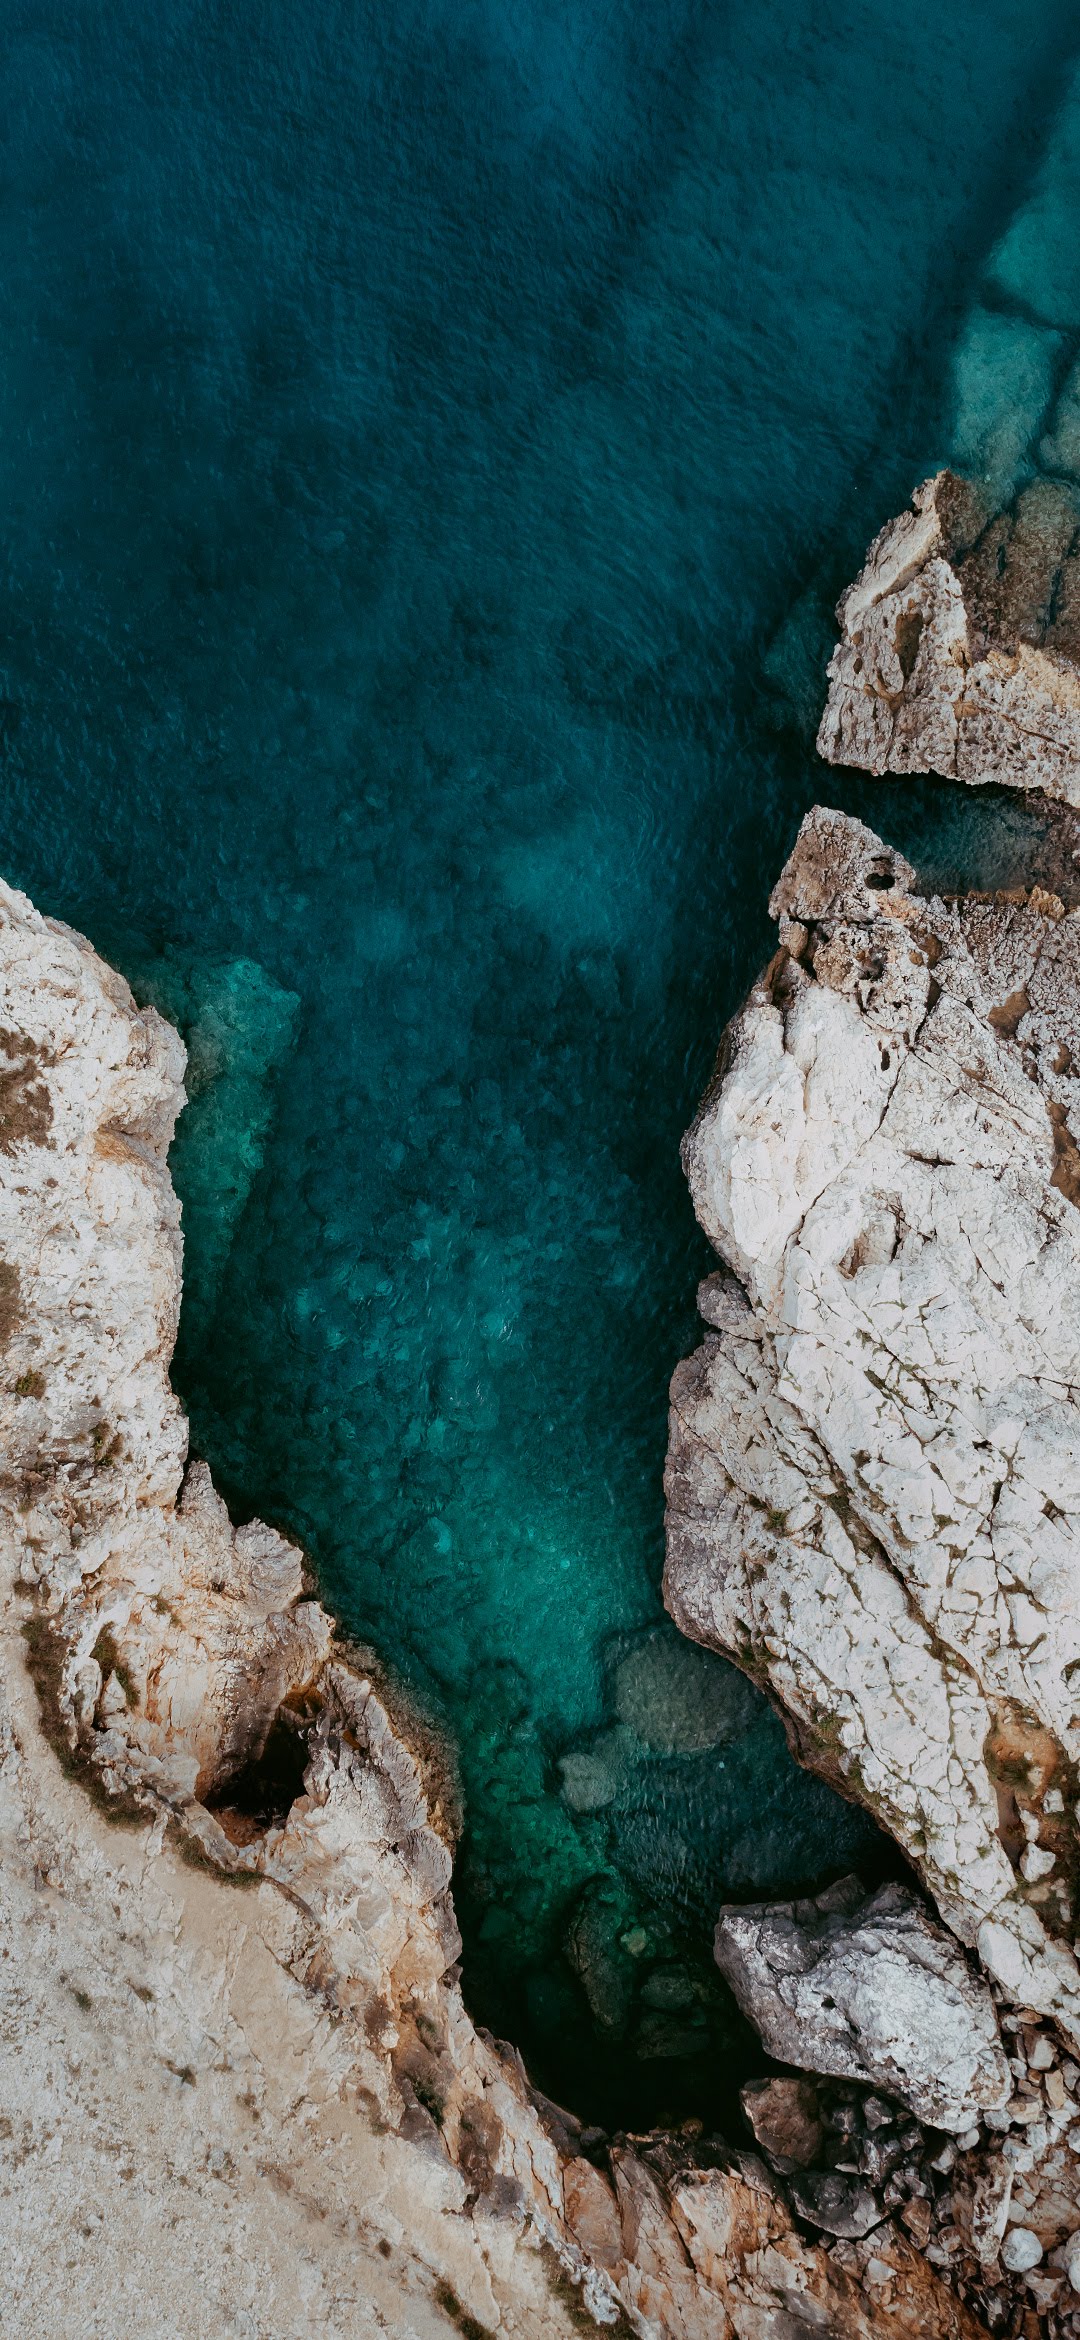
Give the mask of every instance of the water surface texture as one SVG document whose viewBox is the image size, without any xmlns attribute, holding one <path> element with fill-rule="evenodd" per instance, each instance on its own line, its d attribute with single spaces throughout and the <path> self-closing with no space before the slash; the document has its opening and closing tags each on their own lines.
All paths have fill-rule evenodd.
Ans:
<svg viewBox="0 0 1080 2340">
<path fill-rule="evenodd" d="M 192 1101 L 173 1154 L 189 1245 L 178 1379 L 202 1450 L 239 1511 L 262 1510 L 304 1538 L 329 1597 L 441 1716 L 458 1749 L 467 1821 L 456 1887 L 473 2011 L 519 2041 L 543 2084 L 587 2115 L 622 2121 L 715 2107 L 752 2053 L 707 1959 L 719 1899 L 798 1885 L 887 1857 L 868 1824 L 797 1770 L 762 1699 L 664 1625 L 659 1600 L 666 1382 L 695 1333 L 694 1284 L 709 1264 L 683 1189 L 676 1149 L 727 1015 L 767 947 L 766 892 L 814 794 L 860 809 L 935 868 L 988 875 L 1017 858 L 1026 820 L 923 783 L 885 788 L 818 772 L 794 721 L 821 685 L 812 629 L 782 621 L 843 581 L 865 539 L 947 446 L 975 288 L 1004 316 L 986 264 L 1043 173 L 1075 27 L 1057 0 L 965 0 L 898 11 L 888 0 L 544 0 L 160 1 L 4 0 L 0 612 L 0 868 L 80 928 L 181 1022 L 192 1048 Z"/>
</svg>

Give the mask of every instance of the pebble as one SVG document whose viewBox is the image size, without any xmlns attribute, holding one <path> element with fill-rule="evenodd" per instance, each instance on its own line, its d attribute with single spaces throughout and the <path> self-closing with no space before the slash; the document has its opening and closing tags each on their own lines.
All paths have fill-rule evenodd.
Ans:
<svg viewBox="0 0 1080 2340">
<path fill-rule="evenodd" d="M 1050 1875 L 1056 1864 L 1055 1854 L 1035 1844 L 1030 1844 L 1021 1858 L 1020 1867 L 1021 1874 L 1028 1883 L 1038 1882 Z"/>
<path fill-rule="evenodd" d="M 1074 2292 L 1080 2293 L 1080 2230 L 1070 2235 L 1062 2246 L 1061 2257 L 1065 2273 Z"/>
<path fill-rule="evenodd" d="M 980 2140 L 980 2132 L 978 2126 L 973 2126 L 957 2136 L 956 2143 L 960 2151 L 972 2151 L 977 2147 Z"/>
<path fill-rule="evenodd" d="M 1044 2085 L 1048 2103 L 1056 2109 L 1060 2109 L 1065 2105 L 1066 2092 L 1065 2081 L 1061 2071 L 1048 2071 Z"/>
<path fill-rule="evenodd" d="M 1041 2262 L 1043 2255 L 1042 2246 L 1037 2236 L 1029 2227 L 1017 2226 L 1010 2229 L 1001 2246 L 1001 2261 L 1009 2272 L 1017 2274 L 1029 2272 Z"/>
<path fill-rule="evenodd" d="M 1028 2065 L 1034 2071 L 1049 2072 L 1057 2063 L 1057 2056 L 1052 2041 L 1043 2033 L 1035 2038 L 1028 2055 Z"/>
</svg>

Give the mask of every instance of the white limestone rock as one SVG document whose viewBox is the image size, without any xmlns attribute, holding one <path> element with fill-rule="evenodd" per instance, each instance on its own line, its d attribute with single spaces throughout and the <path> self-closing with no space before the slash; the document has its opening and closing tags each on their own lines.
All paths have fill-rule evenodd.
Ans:
<svg viewBox="0 0 1080 2340">
<path fill-rule="evenodd" d="M 1044 893 L 1005 901 L 920 899 L 908 868 L 861 824 L 819 809 L 808 816 L 771 905 L 789 937 L 725 1035 L 717 1074 L 683 1146 L 696 1213 L 746 1299 L 709 1307 L 710 1330 L 672 1380 L 665 1599 L 687 1634 L 734 1657 L 784 1709 L 797 1751 L 877 1815 L 909 1855 L 947 1921 L 1014 2001 L 1053 2014 L 1073 2041 L 1080 2041 L 1076 1821 L 1080 1710 L 1080 922 Z M 1022 1865 L 1029 1842 L 1055 1857 L 1056 1870 L 1032 1879 Z"/>
<path fill-rule="evenodd" d="M 883 2087 L 929 2126 L 965 2132 L 983 2109 L 1005 2103 L 1013 2086 L 989 1989 L 945 1932 L 931 1920 L 913 1893 L 893 1883 L 870 1895 L 850 1877 L 814 1899 L 722 1909 L 714 1942 L 717 1963 L 773 2058 L 811 2071 Z"/>
<path fill-rule="evenodd" d="M 1080 806 L 1080 558 L 1074 549 L 1080 510 L 1075 486 L 1038 479 L 1001 515 L 975 515 L 971 492 L 945 472 L 916 490 L 911 510 L 888 524 L 871 545 L 862 573 L 837 606 L 842 636 L 828 667 L 829 691 L 816 745 L 825 760 L 882 773 L 934 772 L 975 784 L 992 783 L 1032 789 Z"/>
</svg>

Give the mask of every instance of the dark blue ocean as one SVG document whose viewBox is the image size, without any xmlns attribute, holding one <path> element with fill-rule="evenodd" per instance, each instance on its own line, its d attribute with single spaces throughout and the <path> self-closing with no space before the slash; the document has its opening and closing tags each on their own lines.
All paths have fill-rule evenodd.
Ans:
<svg viewBox="0 0 1080 2340">
<path fill-rule="evenodd" d="M 466 1812 L 456 1891 L 472 2011 L 518 2041 L 544 2087 L 606 2121 L 714 2109 L 749 2050 L 707 1958 L 717 1902 L 888 1861 L 870 1825 L 797 1770 L 762 1699 L 660 1621 L 666 1381 L 695 1336 L 694 1285 L 709 1263 L 682 1185 L 677 1147 L 730 1011 L 769 945 L 766 893 L 814 795 L 858 809 L 939 873 L 1005 870 L 1027 819 L 923 782 L 886 786 L 814 769 L 825 611 L 873 532 L 956 440 L 955 353 L 992 251 L 1036 182 L 1072 72 L 1077 15 L 1063 0 L 963 0 L 899 10 L 888 0 L 378 0 L 2 0 L 0 492 L 0 869 L 109 954 L 186 1031 L 194 1096 L 173 1151 L 187 1234 L 187 1295 L 176 1371 L 193 1432 L 239 1516 L 258 1510 L 299 1534 L 342 1618 L 404 1676 L 456 1745 Z M 991 323 L 1007 340 L 1029 297 L 997 286 Z M 1055 326 L 1046 347 L 1056 383 L 1077 344 Z M 996 358 L 972 375 L 993 404 Z"/>
</svg>

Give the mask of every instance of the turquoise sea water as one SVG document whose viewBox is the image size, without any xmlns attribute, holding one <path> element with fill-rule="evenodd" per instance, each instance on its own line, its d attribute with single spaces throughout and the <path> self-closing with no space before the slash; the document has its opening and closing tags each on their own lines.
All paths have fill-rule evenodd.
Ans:
<svg viewBox="0 0 1080 2340">
<path fill-rule="evenodd" d="M 899 12 L 882 0 L 753 0 L 739 8 L 696 0 L 352 0 L 158 0 L 6 0 L 3 24 L 0 676 L 0 868 L 78 926 L 181 1022 L 192 1048 L 192 1101 L 174 1150 L 189 1247 L 178 1378 L 202 1450 L 240 1513 L 260 1509 L 305 1539 L 329 1597 L 437 1711 L 458 1748 L 467 1822 L 456 1886 L 470 2006 L 520 2043 L 542 2083 L 588 2116 L 627 2121 L 717 2105 L 752 2053 L 707 1962 L 716 1903 L 888 1859 L 869 1826 L 792 1766 L 777 1721 L 728 1669 L 679 1643 L 658 1605 L 666 1380 L 695 1335 L 694 1284 L 709 1264 L 682 1186 L 677 1147 L 727 1015 L 767 947 L 766 892 L 813 796 L 850 804 L 943 873 L 1009 871 L 1026 821 L 928 783 L 890 788 L 817 772 L 800 726 L 815 699 L 821 609 L 875 528 L 962 433 L 1010 479 L 1076 353 L 1070 327 L 1037 323 L 1043 373 L 995 354 L 1032 325 L 1031 289 L 989 280 L 989 258 L 1045 166 L 1076 33 L 1067 5 L 969 0 Z"/>
</svg>

